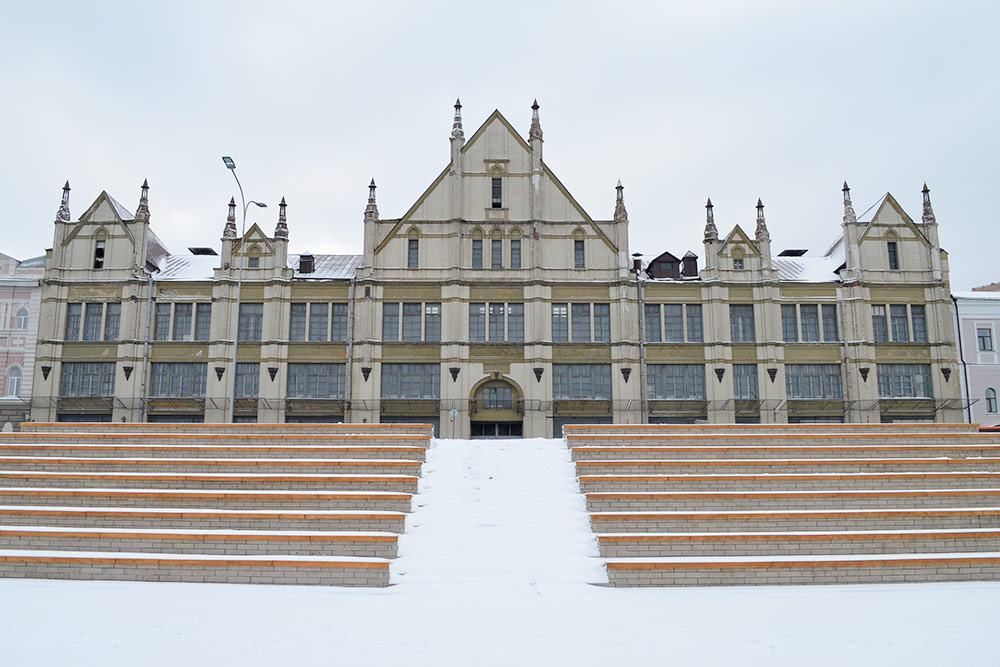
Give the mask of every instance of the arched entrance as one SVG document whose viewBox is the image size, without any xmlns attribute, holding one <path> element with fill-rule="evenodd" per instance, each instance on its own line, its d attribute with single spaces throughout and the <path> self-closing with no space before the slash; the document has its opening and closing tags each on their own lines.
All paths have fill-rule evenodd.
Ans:
<svg viewBox="0 0 1000 667">
<path fill-rule="evenodd" d="M 504 379 L 487 379 L 474 387 L 471 401 L 470 420 L 470 430 L 472 439 L 503 438 L 517 438 L 523 435 L 523 395 L 514 383 Z"/>
</svg>

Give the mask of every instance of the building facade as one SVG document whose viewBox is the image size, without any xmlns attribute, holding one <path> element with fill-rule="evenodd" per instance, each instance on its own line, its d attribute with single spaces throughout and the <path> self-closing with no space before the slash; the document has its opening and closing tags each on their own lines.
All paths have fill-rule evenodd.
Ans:
<svg viewBox="0 0 1000 667">
<path fill-rule="evenodd" d="M 962 376 L 963 395 L 967 400 L 967 421 L 985 426 L 1000 426 L 1000 410 L 997 405 L 1000 392 L 1000 353 L 997 336 L 1000 331 L 1000 291 L 986 287 L 953 294 L 956 310 L 956 326 L 959 345 L 959 360 Z"/>
<path fill-rule="evenodd" d="M 0 253 L 0 354 L 2 358 L 3 386 L 0 392 L 0 425 L 8 423 L 17 424 L 24 420 L 29 413 L 34 368 L 35 348 L 38 332 L 40 293 L 40 285 L 44 270 L 44 257 L 37 257 L 21 261 Z"/>
<path fill-rule="evenodd" d="M 704 268 L 690 251 L 680 260 L 658 248 L 649 268 L 630 257 L 627 210 L 620 182 L 611 219 L 591 218 L 543 161 L 543 132 L 535 103 L 527 140 L 497 111 L 467 140 L 456 103 L 449 164 L 401 218 L 381 219 L 372 182 L 364 215 L 364 252 L 361 256 L 291 255 L 284 199 L 272 236 L 256 225 L 238 235 L 233 200 L 218 254 L 171 255 L 152 232 L 146 183 L 134 215 L 104 192 L 77 221 L 71 221 L 67 189 L 47 258 L 33 410 L 34 419 L 228 420 L 288 421 L 433 422 L 443 437 L 552 436 L 568 423 L 962 420 L 961 388 L 950 376 L 958 365 L 945 253 L 941 251 L 928 190 L 923 191 L 923 217 L 915 222 L 888 193 L 860 217 L 855 215 L 846 184 L 841 232 L 828 251 L 816 257 L 800 249 L 773 254 L 763 206 L 759 201 L 752 236 L 738 226 L 720 236 L 709 200 L 704 225 Z"/>
</svg>

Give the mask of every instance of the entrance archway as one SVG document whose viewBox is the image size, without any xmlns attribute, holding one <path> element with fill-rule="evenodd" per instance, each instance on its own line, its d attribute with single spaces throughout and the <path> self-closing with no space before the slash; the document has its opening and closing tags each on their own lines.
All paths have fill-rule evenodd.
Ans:
<svg viewBox="0 0 1000 667">
<path fill-rule="evenodd" d="M 505 379 L 486 379 L 473 387 L 470 415 L 470 431 L 472 439 L 503 438 L 520 438 L 523 433 L 523 395 L 515 383 Z"/>
</svg>

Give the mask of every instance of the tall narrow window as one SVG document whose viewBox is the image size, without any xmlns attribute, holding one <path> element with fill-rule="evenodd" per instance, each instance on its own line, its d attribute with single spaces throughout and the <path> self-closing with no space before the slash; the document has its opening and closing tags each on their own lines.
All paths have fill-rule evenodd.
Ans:
<svg viewBox="0 0 1000 667">
<path fill-rule="evenodd" d="M 661 342 L 662 338 L 661 332 L 660 307 L 658 304 L 646 304 L 644 308 L 644 325 L 646 342 Z"/>
<path fill-rule="evenodd" d="M 67 306 L 67 314 L 65 334 L 65 340 L 70 341 L 80 340 L 80 330 L 83 304 L 79 303 L 69 303 Z"/>
<path fill-rule="evenodd" d="M 100 340 L 103 309 L 103 303 L 86 303 L 85 310 L 83 336 L 83 340 L 88 341 L 95 341 Z"/>
<path fill-rule="evenodd" d="M 399 340 L 399 303 L 383 303 L 382 336 L 384 341 L 394 342 Z"/>
<path fill-rule="evenodd" d="M 469 340 L 475 342 L 481 342 L 486 340 L 486 303 L 470 303 L 469 308 Z"/>
<path fill-rule="evenodd" d="M 489 303 L 489 340 L 492 342 L 503 342 L 505 338 L 505 304 L 501 303 Z"/>
<path fill-rule="evenodd" d="M 738 343 L 755 342 L 755 328 L 753 304 L 730 304 L 730 317 L 732 342 Z"/>
<path fill-rule="evenodd" d="M 781 307 L 781 316 L 783 339 L 784 342 L 790 342 L 794 343 L 799 341 L 797 316 L 796 312 L 797 306 L 793 304 L 783 304 Z"/>
<path fill-rule="evenodd" d="M 683 312 L 683 306 L 680 304 L 665 304 L 663 307 L 664 321 L 664 342 L 684 342 Z"/>
<path fill-rule="evenodd" d="M 493 177 L 492 180 L 492 208 L 502 208 L 502 178 Z"/>
<path fill-rule="evenodd" d="M 553 303 L 552 308 L 551 326 L 552 328 L 552 342 L 565 342 L 569 340 L 568 315 L 568 304 L 563 303 L 559 304 Z"/>
<path fill-rule="evenodd" d="M 894 241 L 887 242 L 888 262 L 890 270 L 899 270 L 899 265 L 898 244 Z"/>
<path fill-rule="evenodd" d="M 290 317 L 289 340 L 294 342 L 297 341 L 304 341 L 306 337 L 307 323 L 307 303 L 292 303 L 290 307 Z"/>
<path fill-rule="evenodd" d="M 893 342 L 909 342 L 909 330 L 907 312 L 907 306 L 902 304 L 890 305 L 890 319 Z"/>
<path fill-rule="evenodd" d="M 154 318 L 154 331 L 153 339 L 159 341 L 169 340 L 170 328 L 171 304 L 167 303 L 159 303 L 155 305 Z"/>
<path fill-rule="evenodd" d="M 20 395 L 22 376 L 22 371 L 18 367 L 14 367 L 9 370 L 8 376 L 7 395 L 11 397 L 16 397 Z"/>
<path fill-rule="evenodd" d="M 211 332 L 211 319 L 212 303 L 197 303 L 195 311 L 195 328 L 194 339 L 200 341 L 205 341 L 209 340 Z"/>
<path fill-rule="evenodd" d="M 328 340 L 328 304 L 324 303 L 311 303 L 309 306 L 309 326 L 308 339 L 312 342 L 320 342 Z"/>
<path fill-rule="evenodd" d="M 240 305 L 238 324 L 238 340 L 249 342 L 258 342 L 262 340 L 263 308 L 263 303 L 245 303 Z"/>
<path fill-rule="evenodd" d="M 193 303 L 177 303 L 174 308 L 173 336 L 173 340 L 178 341 L 186 341 L 191 340 L 192 314 Z"/>
<path fill-rule="evenodd" d="M 512 239 L 510 243 L 510 265 L 512 269 L 521 269 L 521 239 Z"/>
<path fill-rule="evenodd" d="M 524 303 L 512 303 L 508 305 L 508 341 L 513 342 L 522 342 L 524 339 Z"/>
<path fill-rule="evenodd" d="M 758 399 L 758 376 L 756 364 L 733 364 L 734 399 L 753 400 Z"/>
<path fill-rule="evenodd" d="M 703 342 L 703 329 L 702 308 L 701 304 L 686 304 L 687 330 L 687 338 L 688 342 Z"/>
<path fill-rule="evenodd" d="M 441 303 L 425 303 L 424 340 L 431 342 L 439 342 L 441 339 Z"/>
<path fill-rule="evenodd" d="M 483 243 L 482 239 L 472 239 L 472 269 L 483 269 Z"/>
<path fill-rule="evenodd" d="M 584 240 L 578 239 L 574 241 L 574 268 L 579 269 L 585 268 L 585 263 Z"/>
<path fill-rule="evenodd" d="M 491 269 L 502 269 L 502 239 L 491 239 Z"/>
<path fill-rule="evenodd" d="M 403 303 L 403 313 L 402 340 L 408 342 L 421 341 L 421 316 L 423 308 L 422 303 Z"/>
<path fill-rule="evenodd" d="M 121 312 L 121 303 L 108 303 L 106 307 L 104 331 L 104 341 L 113 341 L 118 340 L 119 336 Z"/>
<path fill-rule="evenodd" d="M 928 334 L 926 316 L 926 309 L 924 305 L 911 305 L 910 310 L 914 342 L 923 343 L 928 342 Z"/>
<path fill-rule="evenodd" d="M 94 269 L 100 269 L 104 268 L 105 259 L 106 243 L 105 239 L 99 239 L 95 241 L 94 259 L 93 266 Z"/>
<path fill-rule="evenodd" d="M 16 319 L 16 329 L 21 330 L 26 330 L 28 323 L 28 313 L 27 309 L 22 308 L 17 312 Z"/>
<path fill-rule="evenodd" d="M 888 342 L 888 328 L 886 310 L 886 306 L 882 305 L 872 305 L 872 314 L 874 342 Z"/>
<path fill-rule="evenodd" d="M 260 363 L 236 363 L 236 375 L 235 396 L 238 398 L 257 398 L 259 394 L 259 387 Z"/>
<path fill-rule="evenodd" d="M 988 388 L 985 393 L 986 407 L 986 411 L 989 413 L 998 413 L 997 395 L 996 390 L 992 388 Z"/>
<path fill-rule="evenodd" d="M 820 332 L 818 306 L 814 304 L 803 304 L 799 306 L 801 322 L 801 333 L 803 342 L 818 342 L 820 339 Z"/>
<path fill-rule="evenodd" d="M 408 244 L 407 267 L 411 269 L 418 268 L 419 266 L 419 240 L 415 238 L 408 239 Z"/>
<path fill-rule="evenodd" d="M 594 341 L 599 342 L 609 342 L 611 337 L 610 333 L 611 329 L 610 314 L 610 304 L 604 303 L 593 304 L 594 334 Z"/>
<path fill-rule="evenodd" d="M 575 303 L 571 305 L 572 323 L 572 338 L 574 342 L 589 342 L 591 339 L 591 328 L 590 315 L 591 307 L 589 303 Z"/>
<path fill-rule="evenodd" d="M 830 304 L 823 304 L 822 309 L 823 337 L 825 342 L 833 342 L 839 340 L 839 335 L 837 319 L 837 306 Z"/>
<path fill-rule="evenodd" d="M 331 305 L 331 333 L 330 340 L 336 342 L 343 342 L 347 340 L 348 328 L 348 304 L 344 303 L 335 303 Z"/>
</svg>

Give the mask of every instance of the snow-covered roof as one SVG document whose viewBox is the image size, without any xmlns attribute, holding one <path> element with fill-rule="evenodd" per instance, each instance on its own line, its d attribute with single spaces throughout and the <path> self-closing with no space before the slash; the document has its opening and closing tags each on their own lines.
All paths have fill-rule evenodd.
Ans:
<svg viewBox="0 0 1000 667">
<path fill-rule="evenodd" d="M 19 262 L 19 267 L 24 268 L 43 268 L 45 265 L 45 255 L 42 256 L 34 257 Z"/>
<path fill-rule="evenodd" d="M 293 269 L 295 278 L 320 280 L 337 279 L 349 279 L 354 276 L 357 270 L 362 264 L 363 255 L 324 255 L 318 254 L 313 256 L 314 271 L 310 273 L 300 273 L 298 269 L 299 265 L 299 255 L 288 255 L 288 266 Z"/>
<path fill-rule="evenodd" d="M 175 255 L 166 255 L 159 266 L 160 270 L 154 278 L 159 281 L 196 281 L 211 280 L 214 275 L 214 271 L 219 265 L 219 258 L 215 256 Z"/>
<path fill-rule="evenodd" d="M 791 282 L 832 282 L 840 280 L 836 272 L 846 260 L 842 235 L 828 248 L 824 256 L 810 256 L 807 252 L 798 256 L 781 256 L 773 258 L 773 264 L 779 273 L 779 280 Z"/>
<path fill-rule="evenodd" d="M 986 300 L 995 300 L 1000 301 L 1000 292 L 980 291 L 953 291 L 952 296 L 963 299 Z"/>
<path fill-rule="evenodd" d="M 149 228 L 147 241 L 146 256 L 147 265 L 151 268 L 161 268 L 162 261 L 171 253 L 153 231 L 151 228 Z"/>
<path fill-rule="evenodd" d="M 106 196 L 115 209 L 117 214 L 122 221 L 131 221 L 135 219 L 133 214 L 119 202 L 109 195 Z"/>
<path fill-rule="evenodd" d="M 154 278 L 159 281 L 192 281 L 213 280 L 215 269 L 220 267 L 221 257 L 212 255 L 168 255 L 164 256 L 159 266 L 160 270 Z M 354 276 L 362 261 L 362 255 L 314 255 L 314 272 L 303 274 L 298 271 L 299 255 L 289 255 L 287 266 L 292 269 L 294 277 L 298 279 L 326 280 L 341 279 L 349 279 Z"/>
</svg>

